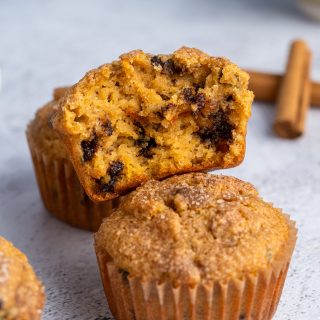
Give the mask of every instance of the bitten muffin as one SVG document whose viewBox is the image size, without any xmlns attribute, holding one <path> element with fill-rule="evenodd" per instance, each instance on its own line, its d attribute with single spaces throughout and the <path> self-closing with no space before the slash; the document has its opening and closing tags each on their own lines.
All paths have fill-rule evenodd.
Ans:
<svg viewBox="0 0 320 320">
<path fill-rule="evenodd" d="M 91 71 L 68 91 L 61 103 L 54 123 L 70 151 L 72 160 L 81 182 L 88 195 L 96 201 L 111 199 L 116 197 L 152 178 L 157 180 L 179 173 L 209 169 L 231 167 L 240 163 L 244 157 L 246 128 L 253 97 L 252 92 L 247 89 L 249 76 L 235 65 L 226 59 L 211 57 L 199 50 L 184 47 L 169 55 L 151 55 L 138 50 L 122 55 L 119 60 Z"/>
<path fill-rule="evenodd" d="M 296 231 L 293 223 L 282 212 L 260 198 L 255 188 L 250 184 L 229 176 L 218 176 L 202 173 L 190 173 L 185 175 L 175 176 L 163 181 L 150 181 L 126 197 L 120 207 L 104 221 L 95 237 L 95 246 L 102 279 L 109 305 L 113 314 L 119 319 L 154 319 L 155 315 L 164 319 L 225 319 L 247 319 L 264 320 L 271 319 L 277 306 L 296 239 Z"/>
<path fill-rule="evenodd" d="M 12 244 L 0 236 L 0 320 L 34 320 L 41 319 L 41 315 L 45 299 L 43 286 L 37 278 L 25 255 L 12 245 Z"/>
<path fill-rule="evenodd" d="M 38 110 L 35 117 L 28 126 L 26 133 L 35 171 L 39 189 L 45 206 L 49 212 L 59 219 L 73 226 L 92 231 L 97 231 L 101 223 L 103 218 L 107 216 L 118 203 L 120 199 L 98 203 L 94 203 L 88 198 L 80 184 L 78 178 L 70 160 L 68 151 L 64 144 L 60 140 L 59 136 L 50 124 L 50 119 L 56 110 L 60 98 L 64 95 L 68 88 L 58 88 L 53 92 L 54 99 L 43 107 Z"/>
</svg>

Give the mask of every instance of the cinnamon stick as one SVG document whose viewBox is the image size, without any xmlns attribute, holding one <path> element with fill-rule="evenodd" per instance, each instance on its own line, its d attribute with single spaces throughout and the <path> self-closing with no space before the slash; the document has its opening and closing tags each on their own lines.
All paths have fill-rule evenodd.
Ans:
<svg viewBox="0 0 320 320">
<path fill-rule="evenodd" d="M 279 74 L 275 74 L 249 70 L 245 70 L 250 76 L 249 89 L 253 91 L 255 96 L 255 100 L 260 101 L 271 102 L 275 102 L 278 94 L 281 82 L 282 82 L 283 76 Z M 312 81 L 311 86 L 311 100 L 310 102 L 312 107 L 320 107 L 320 83 Z"/>
<path fill-rule="evenodd" d="M 297 133 L 301 135 L 304 131 L 307 113 L 310 106 L 311 94 L 310 70 L 311 64 L 311 53 L 309 49 L 308 48 L 306 55 L 307 55 L 305 59 L 305 73 L 301 89 L 302 90 L 301 95 L 300 106 L 298 110 L 296 125 L 296 127 Z"/>
<path fill-rule="evenodd" d="M 310 64 L 311 54 L 305 42 L 301 40 L 297 40 L 292 43 L 285 75 L 280 86 L 277 101 L 277 106 L 276 115 L 273 127 L 276 134 L 284 138 L 295 138 L 301 135 L 303 131 L 305 115 L 309 105 L 310 99 L 310 81 L 309 77 L 310 73 Z"/>
</svg>

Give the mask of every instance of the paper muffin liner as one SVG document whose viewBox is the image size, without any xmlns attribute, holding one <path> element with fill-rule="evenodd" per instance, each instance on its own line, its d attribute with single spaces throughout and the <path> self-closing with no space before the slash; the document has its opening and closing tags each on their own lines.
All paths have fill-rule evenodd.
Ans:
<svg viewBox="0 0 320 320">
<path fill-rule="evenodd" d="M 254 275 L 249 275 L 239 279 L 231 279 L 225 283 L 217 281 L 211 284 L 200 283 L 193 286 L 186 284 L 175 286 L 169 282 L 159 283 L 155 281 L 145 281 L 140 278 L 131 276 L 116 266 L 108 255 L 101 253 L 97 250 L 97 257 L 101 276 L 105 292 L 111 312 L 119 320 L 250 320 L 265 320 L 272 319 L 278 305 L 284 284 L 287 272 L 297 237 L 297 232 L 294 222 L 288 219 L 290 231 L 289 239 L 278 258 L 267 268 L 261 270 Z"/>
<path fill-rule="evenodd" d="M 118 206 L 120 202 L 120 198 L 108 201 L 97 203 L 92 202 L 84 191 L 79 181 L 76 173 L 70 160 L 61 158 L 57 159 L 37 150 L 36 146 L 32 143 L 27 135 L 29 146 L 40 194 L 45 207 L 51 214 L 60 220 L 72 226 L 91 231 L 97 231 L 101 224 L 102 220 L 112 212 L 112 210 Z"/>
</svg>

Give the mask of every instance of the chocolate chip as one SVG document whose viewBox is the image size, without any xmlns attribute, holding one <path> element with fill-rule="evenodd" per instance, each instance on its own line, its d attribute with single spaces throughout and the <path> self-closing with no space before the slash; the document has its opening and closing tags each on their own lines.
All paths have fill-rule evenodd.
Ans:
<svg viewBox="0 0 320 320">
<path fill-rule="evenodd" d="M 182 92 L 184 97 L 184 100 L 188 103 L 193 104 L 195 101 L 195 96 L 192 88 L 184 88 Z"/>
<path fill-rule="evenodd" d="M 120 176 L 118 175 L 123 171 L 124 165 L 121 161 L 115 161 L 113 162 L 112 162 L 108 170 L 108 174 L 112 177 Z"/>
<path fill-rule="evenodd" d="M 200 93 L 196 95 L 195 102 L 197 105 L 198 111 L 204 108 L 205 106 L 205 95 L 202 93 Z"/>
<path fill-rule="evenodd" d="M 102 125 L 102 126 L 104 130 L 108 136 L 111 136 L 113 132 L 113 128 L 110 120 L 108 118 Z"/>
<path fill-rule="evenodd" d="M 230 142 L 232 139 L 232 131 L 234 128 L 233 124 L 230 123 L 228 117 L 228 113 L 222 110 L 218 110 L 218 111 L 210 115 L 211 125 L 208 127 L 201 128 L 198 132 L 199 137 L 204 141 L 208 141 L 221 147 L 221 149 L 224 148 L 223 142 Z"/>
<path fill-rule="evenodd" d="M 159 94 L 164 101 L 166 101 L 170 100 L 170 96 L 169 98 L 168 96 L 163 94 Z"/>
<path fill-rule="evenodd" d="M 134 125 L 138 128 L 138 133 L 142 135 L 145 135 L 145 130 L 141 123 L 138 121 L 134 121 Z"/>
<path fill-rule="evenodd" d="M 195 91 L 198 92 L 198 91 L 201 87 L 203 89 L 205 86 L 206 82 L 207 81 L 203 80 L 202 81 L 196 84 L 194 84 Z"/>
<path fill-rule="evenodd" d="M 184 97 L 185 101 L 192 104 L 197 104 L 199 108 L 203 108 L 205 104 L 205 95 L 202 93 L 195 93 L 193 89 L 191 88 L 184 88 L 182 92 Z"/>
<path fill-rule="evenodd" d="M 113 179 L 109 179 L 111 180 L 107 183 L 101 183 L 100 179 L 98 183 L 99 184 L 102 192 L 114 192 L 114 188 L 116 181 Z"/>
<path fill-rule="evenodd" d="M 205 95 L 206 94 L 200 93 L 195 94 L 193 89 L 191 88 L 184 88 L 182 92 L 183 92 L 183 95 L 186 102 L 192 104 L 196 104 L 197 106 L 197 110 L 193 113 L 196 114 L 201 110 L 205 107 L 206 98 Z"/>
<path fill-rule="evenodd" d="M 151 60 L 152 65 L 158 67 L 162 67 L 164 73 L 171 75 L 179 74 L 181 71 L 181 69 L 176 65 L 172 59 L 169 59 L 165 61 L 161 61 L 163 60 L 158 56 L 152 56 L 150 60 Z"/>
<path fill-rule="evenodd" d="M 174 63 L 172 59 L 167 59 L 163 64 L 163 68 L 164 72 L 170 75 L 173 75 L 181 73 L 181 69 Z"/>
<path fill-rule="evenodd" d="M 239 320 L 246 320 L 246 315 L 242 314 L 239 316 Z"/>
<path fill-rule="evenodd" d="M 152 65 L 156 66 L 160 66 L 163 67 L 163 63 L 164 64 L 159 56 L 153 56 L 152 55 L 151 60 Z"/>
<path fill-rule="evenodd" d="M 215 143 L 216 150 L 219 152 L 223 152 L 224 153 L 228 152 L 229 148 L 229 146 L 226 142 L 220 141 L 219 141 Z"/>
<path fill-rule="evenodd" d="M 153 158 L 154 154 L 151 150 L 151 149 L 156 147 L 157 145 L 155 139 L 152 137 L 150 137 L 146 139 L 139 139 L 136 141 L 137 145 L 141 146 L 141 148 L 138 153 L 139 156 L 142 156 L 149 159 Z"/>
<path fill-rule="evenodd" d="M 150 159 L 152 158 L 154 154 L 151 150 L 153 148 L 157 146 L 155 139 L 152 137 L 147 136 L 147 135 L 143 126 L 137 121 L 133 123 L 138 127 L 139 138 L 135 141 L 135 145 L 139 146 L 141 148 L 138 152 L 138 156 L 142 156 L 146 158 Z"/>
<path fill-rule="evenodd" d="M 4 304 L 2 299 L 0 299 L 0 311 L 2 309 Z"/>
<path fill-rule="evenodd" d="M 112 162 L 107 171 L 107 175 L 108 173 L 110 177 L 110 179 L 108 183 L 103 183 L 101 177 L 100 179 L 96 179 L 97 184 L 100 185 L 100 188 L 102 192 L 114 192 L 114 187 L 119 178 L 120 175 L 123 170 L 124 166 L 124 164 L 120 161 L 119 160 L 117 161 Z"/>
<path fill-rule="evenodd" d="M 229 102 L 233 101 L 233 95 L 231 94 L 229 95 L 225 98 L 226 101 Z"/>
<path fill-rule="evenodd" d="M 174 106 L 172 105 L 174 104 L 170 103 L 166 106 L 161 107 L 160 111 L 157 111 L 156 114 L 159 118 L 164 119 L 164 116 L 166 112 L 169 108 L 170 106 Z"/>
<path fill-rule="evenodd" d="M 83 154 L 83 161 L 90 161 L 93 157 L 95 152 L 96 152 L 98 145 L 98 138 L 95 133 L 93 137 L 94 138 L 87 140 L 85 140 L 81 141 L 81 146 Z"/>
</svg>

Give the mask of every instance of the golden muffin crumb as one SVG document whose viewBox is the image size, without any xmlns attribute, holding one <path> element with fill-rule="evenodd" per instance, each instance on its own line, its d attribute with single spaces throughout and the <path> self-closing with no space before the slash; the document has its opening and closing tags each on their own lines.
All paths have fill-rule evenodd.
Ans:
<svg viewBox="0 0 320 320">
<path fill-rule="evenodd" d="M 150 179 L 159 179 L 179 173 L 207 169 L 231 167 L 240 163 L 244 157 L 246 128 L 253 96 L 252 92 L 247 90 L 249 75 L 226 59 L 211 57 L 199 50 L 184 47 L 169 55 L 152 55 L 136 50 L 120 56 L 120 60 L 102 66 L 90 72 L 65 95 L 53 124 L 60 132 L 70 151 L 73 164 L 88 195 L 95 200 L 100 201 L 114 198 Z"/>
<path fill-rule="evenodd" d="M 56 111 L 58 106 L 59 100 L 52 100 L 44 106 L 37 111 L 35 117 L 30 123 L 27 128 L 27 135 L 30 143 L 35 144 L 38 150 L 54 158 L 69 159 L 68 152 L 66 146 L 62 142 L 58 133 L 54 130 L 50 121 L 51 118 Z"/>
<path fill-rule="evenodd" d="M 152 280 L 194 283 L 201 281 L 223 281 L 233 278 L 240 278 L 245 275 L 253 274 L 269 265 L 281 251 L 289 236 L 289 229 L 286 217 L 280 211 L 261 199 L 252 185 L 232 177 L 212 175 L 203 173 L 192 173 L 173 177 L 160 182 L 152 180 L 126 196 L 120 207 L 104 221 L 95 237 L 97 255 L 110 256 L 118 267 L 133 276 Z"/>
<path fill-rule="evenodd" d="M 7 320 L 36 320 L 41 318 L 41 314 L 44 303 L 44 291 L 42 286 L 28 262 L 27 257 L 11 244 L 0 236 L 0 319 Z"/>
</svg>

